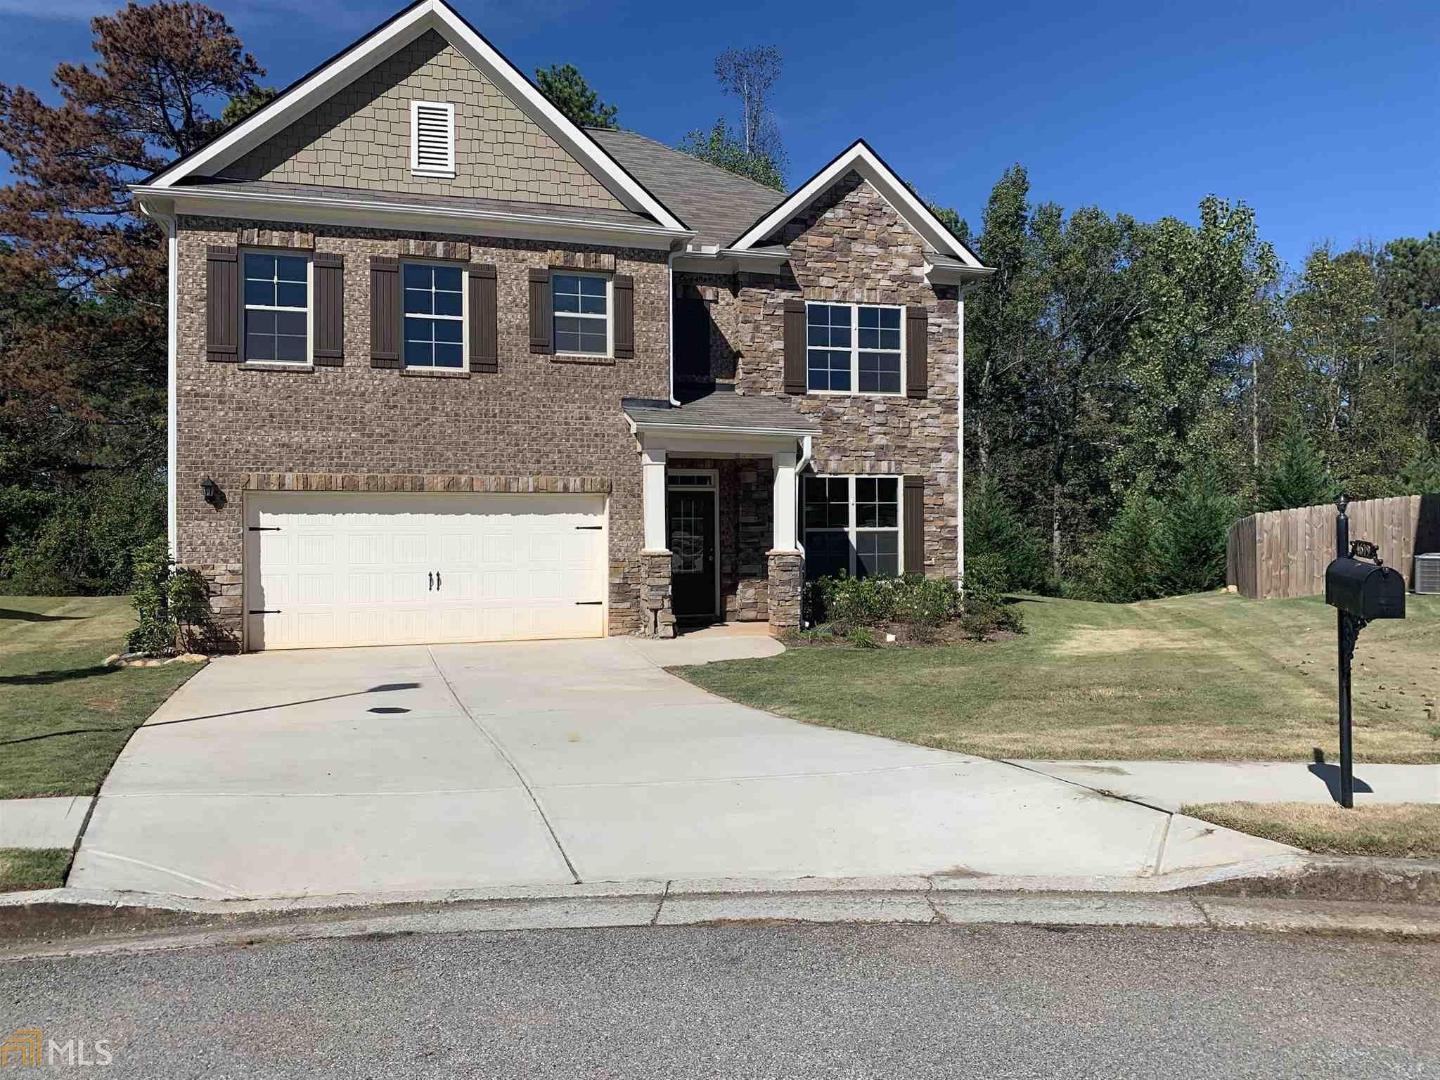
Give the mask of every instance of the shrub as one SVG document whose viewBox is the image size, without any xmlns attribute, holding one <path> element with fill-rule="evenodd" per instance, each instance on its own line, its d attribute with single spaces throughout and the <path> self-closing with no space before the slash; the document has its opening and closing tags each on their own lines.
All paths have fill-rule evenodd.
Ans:
<svg viewBox="0 0 1440 1080">
<path fill-rule="evenodd" d="M 156 539 L 146 543 L 135 553 L 134 602 L 139 621 L 128 637 L 127 644 L 132 651 L 152 653 L 169 653 L 177 650 L 192 651 L 201 646 L 214 630 L 207 585 L 203 577 L 195 570 L 177 567 L 171 562 L 165 539 Z"/>
<path fill-rule="evenodd" d="M 1284 430 L 1273 457 L 1263 472 L 1259 488 L 1259 509 L 1263 511 L 1281 510 L 1329 502 L 1335 495 L 1335 484 L 1327 469 L 1322 455 L 1298 423 L 1290 423 Z"/>
<path fill-rule="evenodd" d="M 815 583 L 815 594 L 818 598 L 817 612 L 818 620 L 830 622 L 842 631 L 854 627 L 874 627 L 884 625 L 894 620 L 897 600 L 894 584 L 899 579 L 879 577 L 856 578 L 843 575 L 837 577 L 823 578 Z"/>
<path fill-rule="evenodd" d="M 879 648 L 879 644 L 872 630 L 866 627 L 853 627 L 847 635 L 851 644 L 859 648 L 868 649 L 874 649 Z"/>
<path fill-rule="evenodd" d="M 1158 547 L 1162 569 L 1161 582 L 1165 593 L 1173 595 L 1206 591 L 1223 585 L 1225 580 L 1227 531 L 1239 515 L 1238 501 L 1224 491 L 1214 473 L 1206 468 L 1190 468 L 1180 475 L 1163 507 L 1163 516 L 1158 536 Z"/>
<path fill-rule="evenodd" d="M 1007 600 L 1001 587 L 1006 572 L 1002 563 L 992 555 L 967 561 L 962 605 L 959 615 L 960 625 L 967 636 L 981 640 L 998 631 L 1023 632 L 1023 620 L 1019 612 Z"/>
<path fill-rule="evenodd" d="M 965 558 L 967 567 L 980 558 L 991 560 L 998 587 L 1003 591 L 1023 590 L 1041 592 L 1054 591 L 1046 541 L 1041 532 L 1025 522 L 999 482 L 993 478 L 983 478 L 969 489 L 965 502 Z"/>
<path fill-rule="evenodd" d="M 117 472 L 94 475 L 85 486 L 64 494 L 9 488 L 0 493 L 0 518 L 3 522 L 3 546 L 0 550 L 0 576 L 14 592 L 39 595 L 116 594 L 126 591 L 135 575 L 134 555 L 146 542 L 164 533 L 165 490 L 160 476 L 151 473 Z"/>
<path fill-rule="evenodd" d="M 1108 602 L 1125 603 L 1162 596 L 1164 591 L 1160 533 L 1162 522 L 1162 507 L 1140 484 L 1130 492 L 1082 570 L 1079 596 Z"/>
</svg>

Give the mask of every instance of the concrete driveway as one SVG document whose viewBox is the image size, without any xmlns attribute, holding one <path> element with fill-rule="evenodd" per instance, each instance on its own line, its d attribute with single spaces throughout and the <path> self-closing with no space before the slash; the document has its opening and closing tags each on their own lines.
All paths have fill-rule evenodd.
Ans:
<svg viewBox="0 0 1440 1080">
<path fill-rule="evenodd" d="M 71 874 L 69 885 L 221 898 L 392 892 L 660 879 L 841 877 L 928 874 L 1145 876 L 1284 853 L 1289 849 L 1114 798 L 1013 765 L 810 726 L 718 699 L 663 671 L 661 666 L 778 649 L 769 639 L 712 637 L 648 643 L 627 639 L 265 653 L 217 660 L 194 677 L 134 736 L 105 782 Z"/>
</svg>

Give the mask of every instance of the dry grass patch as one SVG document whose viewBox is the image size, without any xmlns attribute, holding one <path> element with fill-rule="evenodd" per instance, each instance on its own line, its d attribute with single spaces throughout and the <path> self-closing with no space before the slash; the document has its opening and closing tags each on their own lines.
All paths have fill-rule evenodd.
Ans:
<svg viewBox="0 0 1440 1080">
<path fill-rule="evenodd" d="M 1416 858 L 1440 858 L 1440 804 L 1369 804 L 1347 810 L 1334 804 L 1233 802 L 1184 806 L 1181 812 L 1212 823 L 1321 854 L 1381 856 Z"/>
</svg>

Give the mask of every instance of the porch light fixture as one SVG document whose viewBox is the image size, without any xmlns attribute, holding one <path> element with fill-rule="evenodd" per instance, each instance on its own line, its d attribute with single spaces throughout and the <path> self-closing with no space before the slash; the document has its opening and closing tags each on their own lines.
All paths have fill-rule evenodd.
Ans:
<svg viewBox="0 0 1440 1080">
<path fill-rule="evenodd" d="M 223 493 L 212 477 L 207 476 L 201 481 L 202 494 L 205 502 L 213 507 L 219 509 L 223 501 Z"/>
</svg>

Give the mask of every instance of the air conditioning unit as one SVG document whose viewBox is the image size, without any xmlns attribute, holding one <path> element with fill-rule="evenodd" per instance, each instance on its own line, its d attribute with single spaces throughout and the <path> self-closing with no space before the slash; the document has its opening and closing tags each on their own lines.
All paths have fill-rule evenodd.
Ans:
<svg viewBox="0 0 1440 1080">
<path fill-rule="evenodd" d="M 1418 594 L 1440 594 L 1440 553 L 1428 553 L 1415 556 L 1413 591 Z"/>
</svg>

